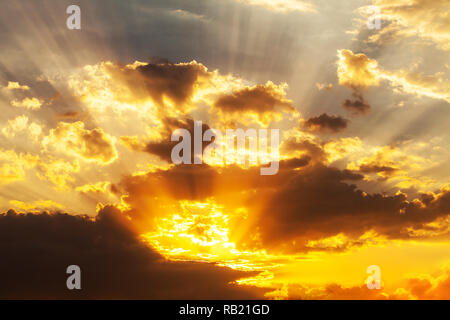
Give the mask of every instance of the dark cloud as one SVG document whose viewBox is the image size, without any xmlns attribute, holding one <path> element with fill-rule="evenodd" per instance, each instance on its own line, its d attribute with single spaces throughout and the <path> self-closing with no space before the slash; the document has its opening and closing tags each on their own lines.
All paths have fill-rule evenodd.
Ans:
<svg viewBox="0 0 450 320">
<path fill-rule="evenodd" d="M 181 141 L 171 141 L 171 136 L 174 131 L 178 129 L 185 129 L 189 131 L 191 138 L 191 163 L 195 162 L 194 161 L 194 120 L 190 119 L 184 119 L 180 120 L 172 118 L 167 118 L 163 119 L 164 127 L 162 134 L 163 138 L 159 141 L 155 141 L 139 143 L 131 137 L 121 137 L 121 141 L 127 146 L 136 151 L 147 152 L 155 155 L 167 162 L 172 163 L 171 155 L 172 149 Z M 202 152 L 213 141 L 204 141 L 201 138 L 202 144 Z M 211 128 L 206 124 L 202 123 L 202 138 L 204 132 Z"/>
<path fill-rule="evenodd" d="M 171 136 L 174 131 L 178 129 L 185 129 L 189 131 L 191 138 L 191 163 L 195 162 L 194 161 L 194 120 L 190 119 L 179 120 L 171 118 L 166 118 L 164 121 L 165 128 L 164 132 L 164 139 L 160 142 L 150 142 L 146 144 L 145 151 L 156 155 L 160 157 L 161 159 L 171 163 L 171 152 L 174 146 L 178 144 L 178 141 L 172 142 L 171 140 Z M 211 142 L 207 141 L 206 142 L 201 139 L 202 143 L 202 155 L 203 151 Z M 204 132 L 211 128 L 206 124 L 202 124 L 202 138 Z"/>
<path fill-rule="evenodd" d="M 181 63 L 175 64 L 168 62 L 150 63 L 133 68 L 129 68 L 118 65 L 109 66 L 108 69 L 111 74 L 125 83 L 135 95 L 136 99 L 142 98 L 143 99 L 150 97 L 160 106 L 164 105 L 163 97 L 167 97 L 179 107 L 192 97 L 196 83 L 202 79 L 208 79 L 210 75 L 205 67 L 201 64 L 194 61 L 189 63 Z"/>
<path fill-rule="evenodd" d="M 314 250 L 306 245 L 307 241 L 333 236 L 339 233 L 344 233 L 350 238 L 349 245 L 363 245 L 357 241 L 361 235 L 371 230 L 389 238 L 408 238 L 412 236 L 405 228 L 420 229 L 426 228 L 426 224 L 447 215 L 450 210 L 450 192 L 444 190 L 436 196 L 424 195 L 424 201 L 408 199 L 405 194 L 386 195 L 379 193 L 368 194 L 359 189 L 355 184 L 363 181 L 363 175 L 357 172 L 329 167 L 314 160 L 313 154 L 322 152 L 318 146 L 308 141 L 297 141 L 291 140 L 286 148 L 296 148 L 307 152 L 301 157 L 281 160 L 279 174 L 272 176 L 261 176 L 257 167 L 245 169 L 234 166 L 219 168 L 203 165 L 181 165 L 165 170 L 159 170 L 143 176 L 126 178 L 119 187 L 128 195 L 126 201 L 132 209 L 129 214 L 143 225 L 157 215 L 164 215 L 158 207 L 161 203 L 167 205 L 162 199 L 167 199 L 173 203 L 179 200 L 191 200 L 202 201 L 214 195 L 215 202 L 226 207 L 234 201 L 238 205 L 245 205 L 255 224 L 250 227 L 259 230 L 265 248 L 276 248 L 280 246 L 297 251 Z M 295 248 L 284 245 L 296 240 Z M 388 172 L 389 168 L 377 168 Z M 159 199 L 158 206 L 153 199 Z"/>
<path fill-rule="evenodd" d="M 276 107 L 279 107 L 283 110 L 294 110 L 291 101 L 286 99 L 284 95 L 277 86 L 271 83 L 264 85 L 257 85 L 253 87 L 249 87 L 234 91 L 233 93 L 219 97 L 215 103 L 215 106 L 225 112 L 230 112 L 228 113 L 251 111 L 259 113 L 274 112 Z"/>
<path fill-rule="evenodd" d="M 421 277 L 417 277 L 408 279 L 402 288 L 394 293 L 389 293 L 382 288 L 381 290 L 369 290 L 366 285 L 347 287 L 334 283 L 329 284 L 322 288 L 315 288 L 315 290 L 310 290 L 313 288 L 299 284 L 289 284 L 287 288 L 288 299 L 295 300 L 388 300 L 405 300 L 414 299 L 435 300 L 450 299 L 450 270 L 448 270 L 439 278 L 435 278 L 434 284 L 429 278 Z"/>
<path fill-rule="evenodd" d="M 349 111 L 351 114 L 356 115 L 363 115 L 367 113 L 368 113 L 371 108 L 369 104 L 365 101 L 362 95 L 356 90 L 355 89 L 352 95 L 355 99 L 354 100 L 348 99 L 347 99 L 343 102 L 342 103 L 342 107 Z"/>
<path fill-rule="evenodd" d="M 289 154 L 294 154 L 297 152 L 306 153 L 310 157 L 312 162 L 318 163 L 322 163 L 325 159 L 325 153 L 322 147 L 318 144 L 308 140 L 302 140 L 291 138 L 282 143 L 280 150 L 281 152 Z"/>
<path fill-rule="evenodd" d="M 169 262 L 138 239 L 128 221 L 118 210 L 112 207 L 104 207 L 94 219 L 83 216 L 74 216 L 60 213 L 18 214 L 11 210 L 0 216 L 0 298 L 41 299 L 55 298 L 59 299 L 72 298 L 95 299 L 231 299 L 260 298 L 262 291 L 234 286 L 228 283 L 250 273 L 237 272 L 227 268 L 220 268 L 212 264 L 184 262 Z M 66 267 L 73 264 L 81 266 L 81 282 L 82 290 L 69 291 L 66 287 Z"/>
<path fill-rule="evenodd" d="M 101 129 L 94 129 L 90 130 L 85 130 L 80 136 L 84 143 L 86 148 L 83 154 L 86 158 L 93 159 L 102 159 L 102 161 L 106 162 L 110 161 L 116 157 L 116 152 L 110 140 Z"/>
<path fill-rule="evenodd" d="M 261 228 L 263 240 L 269 245 L 296 239 L 299 250 L 306 241 L 335 235 L 342 232 L 354 237 L 358 237 L 367 231 L 372 230 L 391 238 L 409 238 L 409 234 L 405 232 L 406 227 L 421 228 L 425 224 L 447 215 L 450 208 L 450 192 L 444 191 L 426 204 L 419 201 L 408 201 L 404 194 L 398 194 L 390 196 L 376 193 L 368 194 L 358 189 L 356 185 L 350 183 L 362 180 L 361 175 L 348 171 L 343 171 L 321 165 L 305 167 L 285 183 L 280 185 L 261 215 L 262 219 L 258 224 Z"/>
<path fill-rule="evenodd" d="M 334 284 L 329 284 L 322 288 L 316 288 L 316 290 L 311 290 L 311 287 L 299 284 L 289 284 L 287 288 L 288 300 L 372 300 L 401 299 L 405 297 L 391 295 L 389 298 L 382 290 L 369 290 L 366 285 L 348 287 L 344 287 L 338 284 L 332 283 Z"/>
<path fill-rule="evenodd" d="M 311 157 L 307 155 L 300 158 L 292 158 L 285 160 L 280 161 L 280 167 L 283 169 L 291 169 L 300 168 L 308 165 L 311 161 Z"/>
<path fill-rule="evenodd" d="M 231 165 L 221 168 L 210 166 L 206 164 L 198 165 L 179 165 L 166 169 L 157 170 L 144 175 L 125 177 L 120 183 L 112 185 L 111 190 L 118 194 L 127 194 L 124 199 L 131 209 L 125 213 L 133 219 L 133 223 L 143 232 L 147 232 L 155 227 L 153 222 L 155 217 L 164 217 L 172 212 L 183 209 L 179 207 L 179 201 L 196 201 L 203 202 L 213 197 L 216 203 L 224 206 L 224 211 L 234 211 L 237 206 L 246 206 L 249 210 L 262 205 L 273 195 L 273 190 L 289 179 L 294 175 L 296 171 L 309 165 L 311 157 L 306 156 L 288 159 L 280 161 L 278 174 L 270 176 L 260 176 L 260 167 L 242 168 L 236 165 Z M 268 197 L 264 197 L 266 193 Z"/>
<path fill-rule="evenodd" d="M 304 126 L 310 130 L 316 132 L 325 132 L 323 133 L 330 132 L 335 133 L 340 131 L 346 128 L 350 121 L 339 116 L 331 115 L 326 114 L 328 113 L 324 113 L 319 116 L 310 118 L 305 122 Z"/>
<path fill-rule="evenodd" d="M 390 175 L 394 173 L 394 172 L 398 170 L 397 168 L 389 166 L 379 165 L 375 163 L 370 163 L 368 164 L 364 164 L 360 165 L 359 170 L 360 172 L 367 173 L 384 173 L 388 175 Z"/>
<path fill-rule="evenodd" d="M 78 111 L 66 111 L 68 112 L 57 113 L 55 117 L 58 119 L 65 120 L 73 120 L 78 119 L 83 116 L 83 113 Z"/>
</svg>

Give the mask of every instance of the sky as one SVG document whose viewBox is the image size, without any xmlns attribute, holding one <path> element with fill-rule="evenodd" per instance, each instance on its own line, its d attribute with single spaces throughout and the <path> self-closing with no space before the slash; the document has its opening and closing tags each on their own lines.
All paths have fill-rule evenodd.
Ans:
<svg viewBox="0 0 450 320">
<path fill-rule="evenodd" d="M 100 1 L 0 0 L 0 241 L 0 298 L 178 299 L 450 299 L 450 104 L 450 2 L 443 0 L 308 1 L 304 0 L 158 0 Z M 202 133 L 210 129 L 222 132 L 237 129 L 280 130 L 277 153 L 270 137 L 262 140 L 271 147 L 266 153 L 237 146 L 237 153 L 259 158 L 257 163 L 224 160 L 204 153 L 202 163 L 175 164 L 171 155 L 178 142 L 170 138 L 179 129 L 194 135 L 200 120 Z M 77 264 L 82 271 L 82 290 L 66 289 L 66 267 Z M 68 29 L 66 8 L 74 4 L 80 7 L 81 29 Z M 379 267 L 381 288 L 368 289 L 368 266 Z M 280 164 L 275 175 L 260 175 L 274 155 Z M 200 148 L 205 151 L 213 142 L 203 141 Z"/>
</svg>

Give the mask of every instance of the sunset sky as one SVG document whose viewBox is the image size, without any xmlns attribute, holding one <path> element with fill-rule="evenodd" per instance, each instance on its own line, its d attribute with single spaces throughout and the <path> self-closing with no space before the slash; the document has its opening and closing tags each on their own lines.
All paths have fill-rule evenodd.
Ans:
<svg viewBox="0 0 450 320">
<path fill-rule="evenodd" d="M 446 0 L 302 1 L 298 0 L 156 0 L 102 1 L 0 0 L 0 284 L 0 298 L 301 299 L 450 299 L 450 2 Z M 194 121 L 201 121 L 205 129 L 280 129 L 279 170 L 275 175 L 260 175 L 260 164 L 225 163 L 205 156 L 203 164 L 173 164 L 171 134 L 179 128 L 194 132 Z M 81 267 L 83 290 L 74 293 L 65 288 L 65 268 L 72 263 Z M 68 30 L 66 8 L 73 3 L 81 8 L 81 30 Z M 382 289 L 368 289 L 366 269 L 373 264 L 380 268 Z M 372 5 L 380 10 L 381 29 L 368 28 Z"/>
</svg>

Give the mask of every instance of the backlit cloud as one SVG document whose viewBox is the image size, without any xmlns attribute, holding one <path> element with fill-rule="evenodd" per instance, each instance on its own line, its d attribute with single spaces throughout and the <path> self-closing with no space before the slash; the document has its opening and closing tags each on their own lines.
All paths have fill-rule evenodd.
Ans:
<svg viewBox="0 0 450 320">
<path fill-rule="evenodd" d="M 382 43 L 389 41 L 410 38 L 428 41 L 443 50 L 450 50 L 450 28 L 448 22 L 450 15 L 447 1 L 443 0 L 430 1 L 424 0 L 415 0 L 411 1 L 397 0 L 392 1 L 384 0 L 376 0 L 372 4 L 380 8 L 380 17 L 383 22 L 383 28 L 369 38 L 369 42 Z M 366 11 L 366 6 L 359 9 L 360 13 L 364 15 Z"/>
<path fill-rule="evenodd" d="M 337 72 L 339 84 L 348 86 L 354 88 L 362 88 L 379 85 L 381 80 L 386 80 L 392 88 L 408 94 L 427 97 L 444 100 L 450 102 L 450 90 L 449 81 L 444 78 L 444 74 L 440 72 L 430 75 L 425 75 L 419 72 L 403 70 L 388 71 L 381 68 L 376 60 L 368 58 L 364 53 L 355 54 L 348 49 L 338 50 L 338 65 Z"/>
<path fill-rule="evenodd" d="M 22 107 L 27 109 L 34 110 L 40 109 L 40 108 L 42 105 L 42 101 L 34 97 L 30 98 L 27 97 L 22 100 L 15 100 L 11 101 L 11 105 L 15 106 L 16 107 Z"/>
<path fill-rule="evenodd" d="M 113 162 L 117 157 L 117 152 L 110 136 L 108 135 L 101 129 L 96 128 L 91 130 L 84 128 L 84 123 L 81 122 L 67 123 L 61 121 L 55 129 L 51 129 L 49 135 L 43 139 L 43 145 L 49 148 L 53 148 L 62 153 L 67 153 L 71 155 L 78 156 L 87 161 L 93 161 L 103 165 Z"/>
</svg>

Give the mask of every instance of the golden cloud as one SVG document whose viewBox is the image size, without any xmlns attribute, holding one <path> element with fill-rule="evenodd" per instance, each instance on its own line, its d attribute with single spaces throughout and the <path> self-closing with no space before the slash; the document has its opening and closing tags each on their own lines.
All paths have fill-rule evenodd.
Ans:
<svg viewBox="0 0 450 320">
<path fill-rule="evenodd" d="M 29 88 L 27 85 L 20 85 L 19 82 L 13 82 L 9 81 L 6 87 L 7 89 L 12 90 L 21 90 L 25 91 L 30 89 Z"/>
<path fill-rule="evenodd" d="M 38 124 L 34 122 L 29 123 L 29 118 L 24 115 L 16 117 L 12 120 L 8 120 L 8 124 L 0 131 L 8 138 L 14 137 L 18 133 L 23 132 L 27 132 L 35 141 L 39 137 L 42 132 L 42 127 Z"/>
<path fill-rule="evenodd" d="M 449 81 L 443 78 L 443 73 L 439 72 L 433 75 L 426 75 L 412 71 L 401 70 L 391 71 L 387 71 L 380 68 L 377 61 L 369 58 L 363 53 L 356 54 L 349 50 L 343 49 L 338 51 L 337 73 L 339 81 L 339 84 L 348 86 L 354 88 L 363 88 L 371 86 L 378 86 L 381 80 L 386 80 L 396 90 L 410 94 L 444 100 L 450 103 L 450 90 Z"/>
<path fill-rule="evenodd" d="M 266 123 L 272 119 L 276 119 L 277 117 L 282 111 L 287 112 L 296 113 L 295 109 L 292 104 L 292 101 L 286 98 L 286 94 L 287 84 L 283 84 L 277 85 L 270 81 L 269 81 L 264 85 L 258 85 L 245 87 L 235 90 L 231 93 L 227 93 L 220 95 L 214 103 L 214 106 L 222 111 L 226 116 L 230 114 L 235 115 L 239 113 L 241 117 L 246 114 L 250 116 L 253 115 L 259 118 L 262 122 Z"/>
<path fill-rule="evenodd" d="M 98 128 L 90 130 L 85 128 L 83 122 L 78 121 L 78 122 L 71 123 L 59 122 L 57 127 L 55 129 L 51 129 L 48 136 L 43 139 L 43 145 L 47 148 L 52 148 L 59 152 L 80 158 L 87 161 L 92 161 L 103 166 L 112 163 L 118 156 L 114 144 L 113 138 L 107 134 L 102 129 Z"/>
<path fill-rule="evenodd" d="M 35 165 L 36 167 L 36 174 L 39 178 L 43 180 L 47 180 L 51 182 L 55 185 L 57 190 L 71 190 L 69 184 L 75 180 L 73 174 L 80 171 L 80 165 L 77 159 L 71 163 L 60 159 L 54 159 L 52 156 L 44 160 L 40 159 L 39 158 Z"/>
<path fill-rule="evenodd" d="M 50 200 L 39 200 L 31 202 L 26 202 L 15 200 L 10 200 L 9 203 L 11 204 L 12 208 L 19 209 L 27 211 L 34 210 L 49 210 L 62 209 L 63 205 L 54 201 Z"/>
<path fill-rule="evenodd" d="M 42 101 L 37 98 L 34 97 L 30 98 L 27 97 L 22 100 L 15 100 L 11 101 L 11 105 L 12 105 L 16 107 L 23 107 L 32 110 L 39 110 L 42 105 Z"/>
<path fill-rule="evenodd" d="M 338 51 L 337 73 L 340 85 L 346 85 L 350 87 L 366 87 L 379 85 L 378 64 L 376 60 L 370 59 L 363 53 L 355 54 L 350 50 L 343 49 Z"/>
<path fill-rule="evenodd" d="M 389 40 L 395 40 L 412 37 L 418 38 L 421 40 L 429 41 L 438 47 L 443 50 L 450 50 L 450 12 L 447 0 L 435 0 L 431 1 L 425 0 L 414 0 L 410 1 L 400 0 L 375 0 L 372 4 L 380 8 L 380 18 L 383 22 L 383 27 L 375 34 L 369 37 L 369 42 L 383 43 Z M 365 16 L 366 7 L 362 7 L 358 11 Z"/>
<path fill-rule="evenodd" d="M 18 154 L 13 150 L 4 150 L 0 149 L 0 183 L 7 184 L 16 181 L 24 180 L 26 176 L 26 170 L 34 167 L 39 157 L 35 157 L 29 154 Z"/>
<path fill-rule="evenodd" d="M 83 193 L 107 193 L 111 184 L 109 181 L 102 181 L 92 184 L 87 184 L 80 186 L 76 187 L 75 190 L 76 191 Z"/>
</svg>

